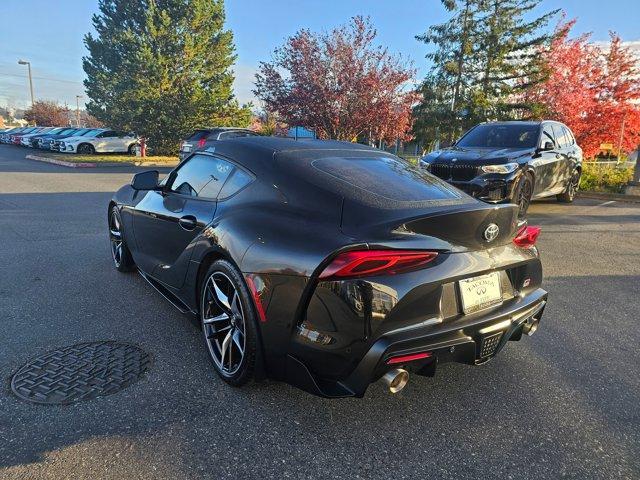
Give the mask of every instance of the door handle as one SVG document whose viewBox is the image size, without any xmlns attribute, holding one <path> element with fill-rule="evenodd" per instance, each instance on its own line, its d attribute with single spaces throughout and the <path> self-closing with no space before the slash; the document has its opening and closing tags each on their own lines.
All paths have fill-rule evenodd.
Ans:
<svg viewBox="0 0 640 480">
<path fill-rule="evenodd" d="M 197 225 L 197 220 L 194 216 L 190 215 L 186 215 L 188 216 L 181 217 L 178 222 L 183 229 L 189 231 L 191 231 L 195 229 Z"/>
</svg>

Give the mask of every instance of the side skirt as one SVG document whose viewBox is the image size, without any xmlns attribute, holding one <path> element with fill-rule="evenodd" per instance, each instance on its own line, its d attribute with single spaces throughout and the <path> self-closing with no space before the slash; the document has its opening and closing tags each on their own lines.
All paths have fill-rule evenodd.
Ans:
<svg viewBox="0 0 640 480">
<path fill-rule="evenodd" d="M 179 297 L 174 294 L 166 287 L 160 282 L 151 277 L 142 271 L 143 270 L 138 269 L 138 273 L 157 291 L 170 303 L 183 314 L 194 314 L 190 309 Z"/>
</svg>

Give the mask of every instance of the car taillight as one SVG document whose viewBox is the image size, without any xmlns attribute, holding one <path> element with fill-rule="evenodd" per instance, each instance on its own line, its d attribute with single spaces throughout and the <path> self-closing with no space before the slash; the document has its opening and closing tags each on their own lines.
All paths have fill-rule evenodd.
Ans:
<svg viewBox="0 0 640 480">
<path fill-rule="evenodd" d="M 198 143 L 198 147 L 201 148 L 205 146 L 206 142 L 206 137 L 202 137 L 204 138 L 199 139 Z"/>
<path fill-rule="evenodd" d="M 529 248 L 534 246 L 541 231 L 541 228 L 536 226 L 523 226 L 518 232 L 513 240 L 514 244 L 522 248 Z"/>
<path fill-rule="evenodd" d="M 323 270 L 319 277 L 320 279 L 343 278 L 350 278 L 386 274 L 394 274 L 409 270 L 427 264 L 436 258 L 438 252 L 400 250 L 367 250 L 365 251 L 354 251 L 344 252 L 335 257 L 331 263 Z"/>
</svg>

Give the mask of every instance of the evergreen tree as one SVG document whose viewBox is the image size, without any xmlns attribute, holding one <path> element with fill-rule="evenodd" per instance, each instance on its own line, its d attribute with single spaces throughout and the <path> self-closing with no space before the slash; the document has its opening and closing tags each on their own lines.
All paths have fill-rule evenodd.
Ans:
<svg viewBox="0 0 640 480">
<path fill-rule="evenodd" d="M 232 66 L 235 60 L 232 32 L 224 29 L 224 0 L 99 0 L 100 13 L 92 18 L 97 35 L 87 34 L 84 40 L 90 54 L 83 59 L 83 67 L 87 75 L 85 86 L 90 99 L 87 110 L 98 119 L 113 128 L 133 131 L 146 138 L 154 153 L 174 153 L 177 149 L 180 139 L 196 127 L 222 125 L 247 126 L 252 118 L 249 106 L 239 106 L 232 92 L 233 77 Z"/>
<path fill-rule="evenodd" d="M 465 130 L 481 121 L 523 118 L 538 110 L 538 106 L 524 101 L 523 92 L 545 79 L 546 71 L 541 59 L 540 48 L 550 43 L 553 34 L 543 32 L 556 10 L 530 20 L 532 10 L 540 4 L 541 0 L 442 0 L 445 7 L 454 14 L 447 22 L 430 27 L 428 31 L 416 39 L 435 45 L 435 50 L 426 56 L 432 63 L 432 67 L 422 86 L 423 102 L 413 110 L 416 117 L 414 133 L 425 141 L 433 138 L 426 136 L 437 132 L 446 141 L 452 141 Z"/>
<path fill-rule="evenodd" d="M 541 52 L 549 48 L 554 32 L 544 31 L 549 22 L 560 10 L 555 10 L 533 19 L 527 19 L 531 12 L 543 0 L 485 0 L 483 9 L 485 16 L 481 23 L 483 27 L 480 37 L 478 64 L 480 70 L 477 76 L 479 83 L 474 90 L 474 102 L 478 117 L 489 120 L 496 120 L 528 117 L 537 109 L 537 105 L 525 102 L 521 93 L 545 80 L 547 73 Z"/>
</svg>

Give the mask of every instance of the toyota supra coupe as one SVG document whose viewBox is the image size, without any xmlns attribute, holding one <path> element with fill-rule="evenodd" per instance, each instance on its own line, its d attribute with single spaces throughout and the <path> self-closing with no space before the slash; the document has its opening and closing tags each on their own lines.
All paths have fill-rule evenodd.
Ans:
<svg viewBox="0 0 640 480">
<path fill-rule="evenodd" d="M 550 121 L 535 122 L 512 121 L 508 122 L 490 122 L 477 125 L 468 131 L 451 147 L 430 153 L 421 160 L 421 164 L 432 173 L 477 198 L 490 203 L 513 203 L 519 205 L 519 217 L 524 217 L 532 199 L 554 196 L 561 202 L 572 203 L 579 186 L 582 168 L 582 152 L 569 128 L 560 122 Z"/>
<path fill-rule="evenodd" d="M 473 198 L 422 169 L 384 152 L 361 145 L 334 141 L 300 140 L 270 137 L 247 137 L 215 142 L 215 146 L 190 155 L 160 182 L 157 170 L 138 173 L 114 195 L 108 207 L 109 234 L 114 265 L 120 272 L 135 270 L 180 310 L 198 318 L 213 368 L 228 383 L 237 387 L 252 379 L 268 378 L 285 381 L 306 391 L 326 397 L 363 396 L 371 382 L 383 380 L 391 392 L 402 390 L 411 375 L 433 376 L 439 363 L 452 362 L 480 365 L 493 358 L 508 342 L 536 332 L 548 295 L 541 287 L 542 273 L 536 241 L 540 229 L 518 220 L 516 204 L 490 205 Z"/>
</svg>

